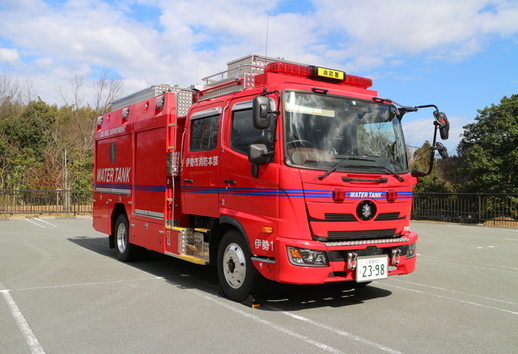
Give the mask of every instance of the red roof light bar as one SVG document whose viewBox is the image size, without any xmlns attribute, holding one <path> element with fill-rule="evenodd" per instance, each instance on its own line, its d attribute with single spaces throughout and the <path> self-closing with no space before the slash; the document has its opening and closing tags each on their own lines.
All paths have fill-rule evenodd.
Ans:
<svg viewBox="0 0 518 354">
<path fill-rule="evenodd" d="M 274 62 L 266 65 L 264 71 L 266 72 L 283 74 L 316 79 L 317 78 L 322 80 L 329 79 L 329 76 L 323 76 L 318 74 L 320 68 L 312 66 L 307 66 L 283 62 Z M 372 86 L 372 79 L 368 78 L 345 74 L 343 80 L 337 80 L 336 82 L 343 85 L 353 86 L 366 89 Z M 338 71 L 330 69 L 325 69 L 334 72 L 338 72 Z"/>
</svg>

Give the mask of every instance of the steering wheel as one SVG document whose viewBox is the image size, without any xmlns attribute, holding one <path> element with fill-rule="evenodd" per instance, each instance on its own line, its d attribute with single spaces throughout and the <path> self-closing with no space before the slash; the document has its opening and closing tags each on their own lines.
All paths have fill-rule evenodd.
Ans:
<svg viewBox="0 0 518 354">
<path fill-rule="evenodd" d="M 297 144 L 301 146 L 300 147 L 312 148 L 312 144 L 307 140 L 294 140 L 287 142 L 288 149 L 292 144 L 294 149 L 297 145 Z"/>
</svg>

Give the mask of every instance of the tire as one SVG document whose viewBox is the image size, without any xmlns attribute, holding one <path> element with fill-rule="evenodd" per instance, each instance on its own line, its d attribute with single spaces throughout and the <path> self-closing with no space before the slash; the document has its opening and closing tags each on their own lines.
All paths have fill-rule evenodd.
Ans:
<svg viewBox="0 0 518 354">
<path fill-rule="evenodd" d="M 129 242 L 129 233 L 128 220 L 125 214 L 120 214 L 116 220 L 114 231 L 114 235 L 115 249 L 117 256 L 121 261 L 126 262 L 130 262 L 138 260 L 141 252 L 141 248 Z"/>
<path fill-rule="evenodd" d="M 256 290 L 260 277 L 260 275 L 252 263 L 251 256 L 248 246 L 242 234 L 236 230 L 231 230 L 226 232 L 222 239 L 218 249 L 217 262 L 217 267 L 219 282 L 222 291 L 225 296 L 234 301 L 241 302 L 243 301 Z"/>
</svg>

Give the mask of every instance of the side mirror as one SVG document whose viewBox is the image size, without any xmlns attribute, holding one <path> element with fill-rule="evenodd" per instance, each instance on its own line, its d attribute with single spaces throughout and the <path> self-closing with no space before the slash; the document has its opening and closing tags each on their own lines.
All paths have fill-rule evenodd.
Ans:
<svg viewBox="0 0 518 354">
<path fill-rule="evenodd" d="M 449 129 L 450 127 L 448 122 L 447 126 L 440 127 L 439 129 L 440 135 L 442 140 L 447 140 L 449 137 Z"/>
<path fill-rule="evenodd" d="M 270 112 L 271 114 L 270 99 L 265 96 L 256 96 L 253 101 L 253 122 L 254 128 L 259 129 L 265 129 L 269 127 L 270 123 Z"/>
<path fill-rule="evenodd" d="M 439 153 L 442 159 L 447 159 L 449 156 L 447 150 L 447 149 L 442 143 L 438 142 L 437 142 L 435 146 L 435 148 Z"/>
<path fill-rule="evenodd" d="M 250 144 L 248 150 L 248 158 L 251 163 L 256 164 L 266 164 L 272 161 L 271 160 L 272 153 L 268 151 L 268 150 L 265 144 Z"/>
<path fill-rule="evenodd" d="M 415 177 L 424 177 L 428 175 L 428 173 L 418 170 L 413 170 L 411 173 L 412 176 Z"/>
<path fill-rule="evenodd" d="M 434 115 L 435 123 L 439 128 L 440 135 L 442 140 L 447 140 L 449 137 L 449 133 L 450 125 L 447 117 L 445 113 L 443 112 L 434 111 Z"/>
</svg>

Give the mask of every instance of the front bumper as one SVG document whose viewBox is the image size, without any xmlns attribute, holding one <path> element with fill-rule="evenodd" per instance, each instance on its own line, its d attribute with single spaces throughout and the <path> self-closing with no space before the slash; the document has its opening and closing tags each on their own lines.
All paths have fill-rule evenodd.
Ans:
<svg viewBox="0 0 518 354">
<path fill-rule="evenodd" d="M 417 256 L 414 252 L 412 257 L 407 258 L 407 254 L 412 247 L 416 243 L 418 238 L 417 234 L 410 232 L 403 237 L 392 242 L 377 240 L 350 242 L 325 243 L 316 241 L 300 241 L 279 237 L 275 242 L 275 260 L 264 261 L 254 258 L 254 264 L 264 277 L 283 283 L 300 284 L 321 284 L 325 283 L 356 280 L 355 269 L 350 269 L 354 263 L 350 259 L 350 254 L 354 254 L 358 257 L 388 254 L 389 276 L 407 274 L 415 270 Z M 305 266 L 295 265 L 290 262 L 288 255 L 288 246 L 322 251 L 326 253 L 328 261 L 328 266 Z"/>
</svg>

